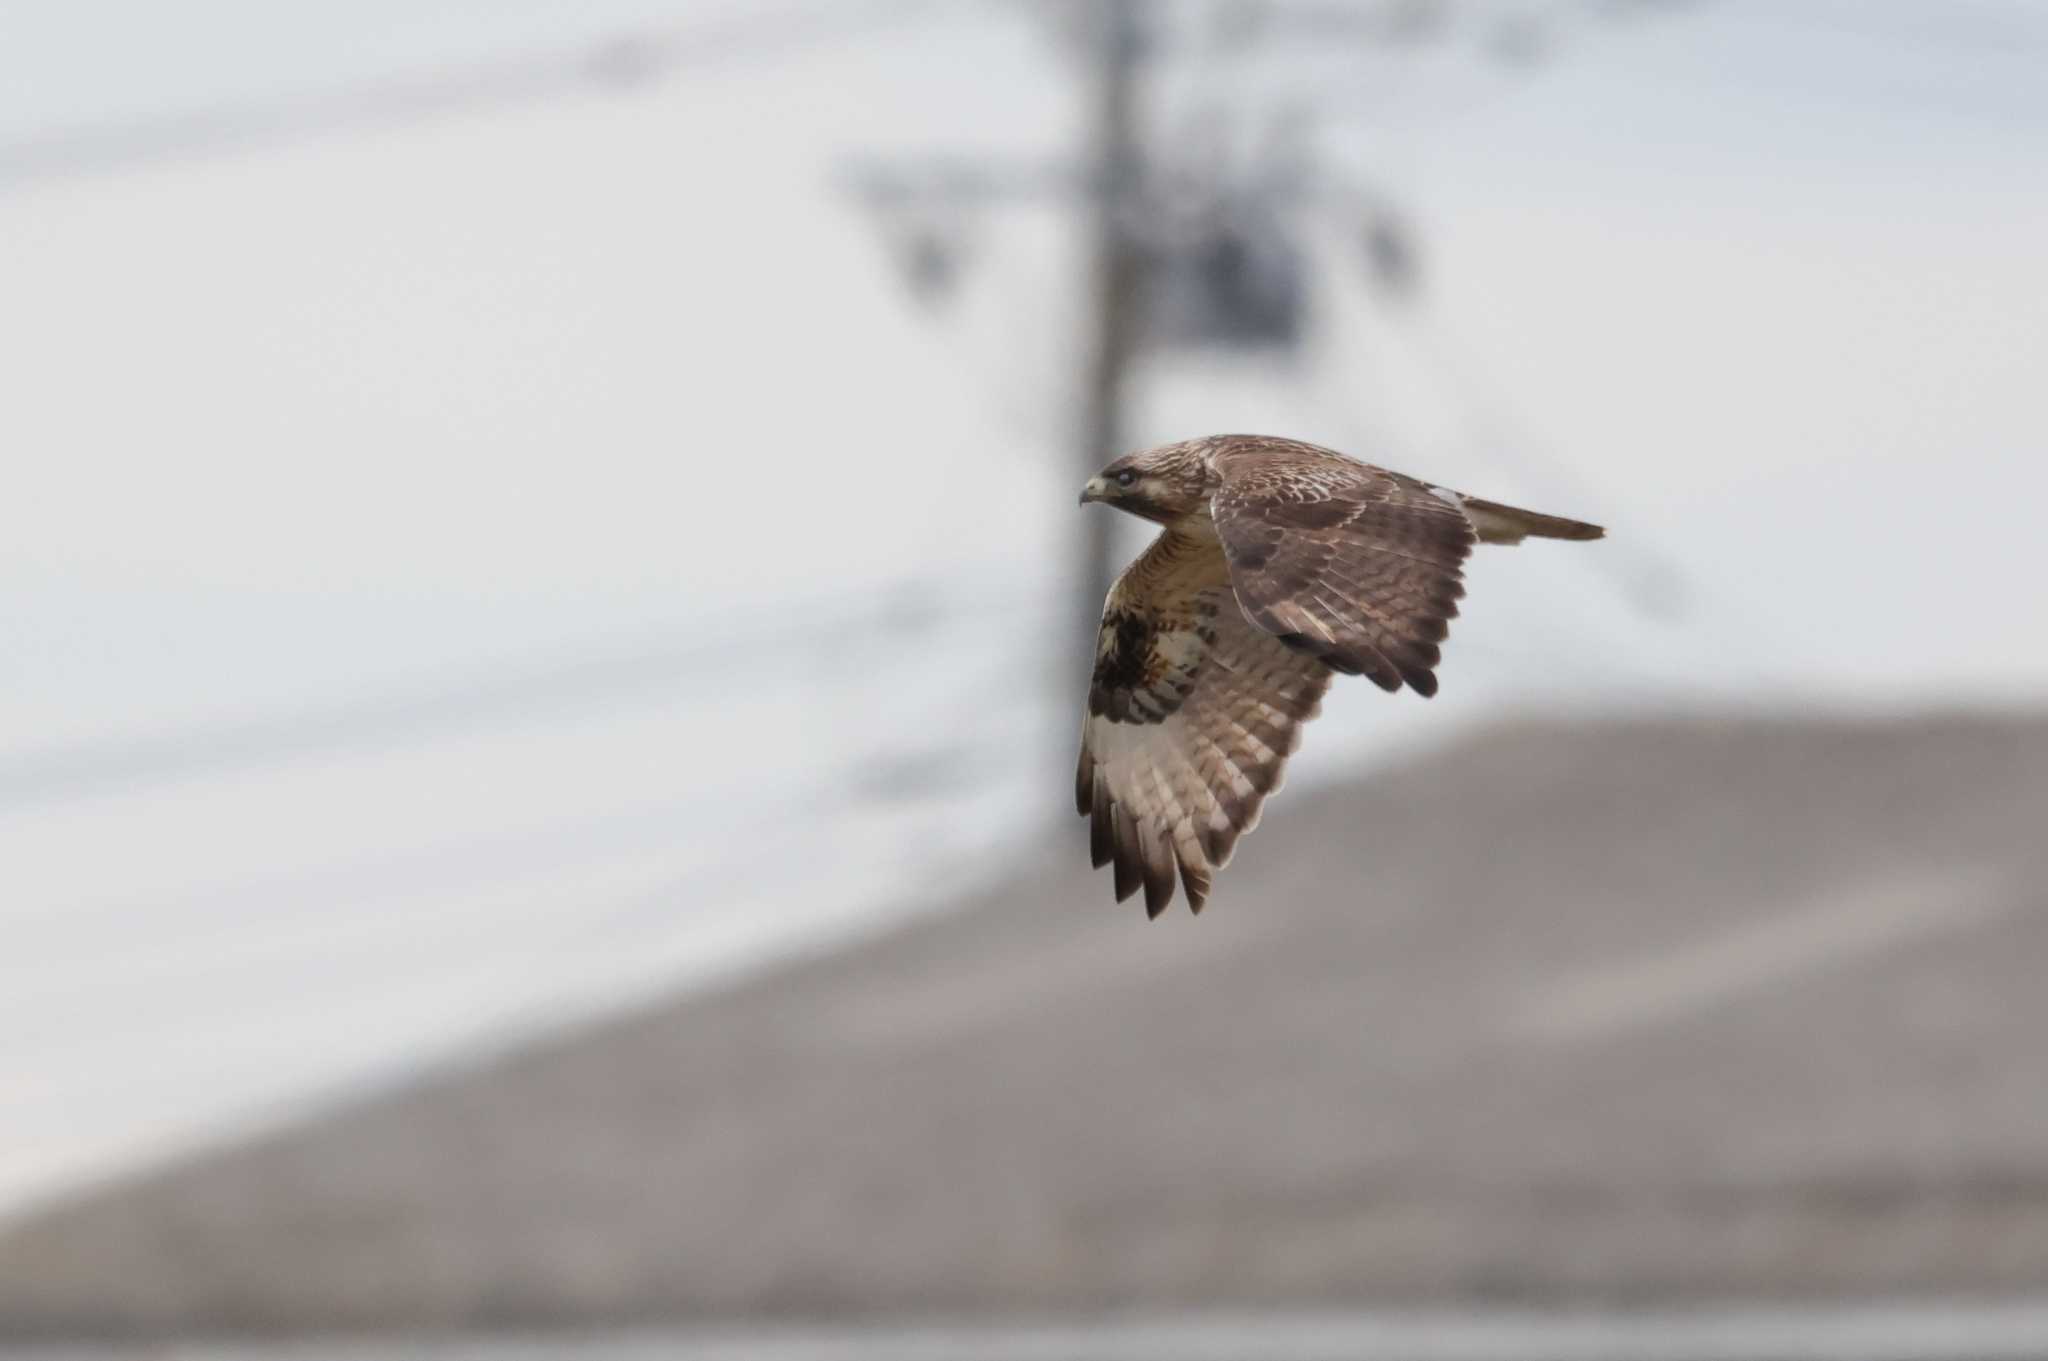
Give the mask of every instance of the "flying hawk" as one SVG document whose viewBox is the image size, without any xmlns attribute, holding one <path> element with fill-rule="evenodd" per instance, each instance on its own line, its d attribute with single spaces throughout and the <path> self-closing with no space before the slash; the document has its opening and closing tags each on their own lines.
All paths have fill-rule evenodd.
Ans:
<svg viewBox="0 0 2048 1361">
<path fill-rule="evenodd" d="M 1601 539 L 1602 527 L 1476 499 L 1306 443 L 1264 436 L 1223 435 L 1166 445 L 1117 459 L 1086 484 L 1080 502 L 1099 501 L 1166 527 L 1114 584 L 1104 605 L 1076 779 L 1078 812 L 1089 819 L 1094 866 L 1112 865 L 1118 902 L 1144 888 L 1147 916 L 1157 917 L 1172 900 L 1176 873 L 1191 910 L 1199 912 L 1239 836 L 1251 829 L 1335 672 L 1366 676 L 1387 691 L 1437 692 L 1434 670 L 1462 589 L 1461 567 L 1474 542 L 1514 544 L 1529 536 L 1575 540 Z"/>
</svg>

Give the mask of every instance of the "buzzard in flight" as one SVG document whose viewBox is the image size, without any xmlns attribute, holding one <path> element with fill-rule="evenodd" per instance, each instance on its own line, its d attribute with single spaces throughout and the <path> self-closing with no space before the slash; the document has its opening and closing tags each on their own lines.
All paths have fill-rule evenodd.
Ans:
<svg viewBox="0 0 2048 1361">
<path fill-rule="evenodd" d="M 1460 568 L 1474 543 L 1514 544 L 1529 536 L 1586 541 L 1604 536 L 1598 526 L 1476 499 L 1303 442 L 1251 435 L 1224 435 L 1171 444 L 1120 458 L 1091 480 L 1081 494 L 1166 527 L 1115 583 L 1105 601 L 1076 781 L 1079 813 L 1089 818 L 1093 865 L 1112 864 L 1119 902 L 1143 888 L 1149 917 L 1169 905 L 1177 877 L 1191 909 L 1198 912 L 1240 835 L 1251 829 L 1335 672 L 1366 676 L 1385 690 L 1434 695 L 1440 647 L 1463 591 Z"/>
</svg>

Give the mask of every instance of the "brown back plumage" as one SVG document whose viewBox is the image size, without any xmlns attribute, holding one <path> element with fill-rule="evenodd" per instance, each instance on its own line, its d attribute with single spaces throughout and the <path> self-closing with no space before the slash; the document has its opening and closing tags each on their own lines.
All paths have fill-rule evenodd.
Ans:
<svg viewBox="0 0 2048 1361">
<path fill-rule="evenodd" d="M 1231 448 L 1212 460 L 1222 480 L 1212 499 L 1214 521 L 1239 602 L 1256 625 L 1348 674 L 1363 674 L 1390 692 L 1405 683 L 1425 696 L 1435 694 L 1440 648 L 1463 592 L 1461 567 L 1475 539 L 1474 528 L 1456 502 L 1415 480 L 1302 444 L 1280 448 Z"/>
</svg>

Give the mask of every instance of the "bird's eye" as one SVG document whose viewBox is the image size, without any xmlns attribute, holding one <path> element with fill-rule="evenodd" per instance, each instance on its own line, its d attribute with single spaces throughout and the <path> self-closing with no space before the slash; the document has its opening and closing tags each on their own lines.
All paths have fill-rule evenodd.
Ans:
<svg viewBox="0 0 2048 1361">
<path fill-rule="evenodd" d="M 1133 470 L 1127 469 L 1117 472 L 1114 476 L 1114 481 L 1121 487 L 1127 488 L 1133 485 L 1137 476 Z"/>
</svg>

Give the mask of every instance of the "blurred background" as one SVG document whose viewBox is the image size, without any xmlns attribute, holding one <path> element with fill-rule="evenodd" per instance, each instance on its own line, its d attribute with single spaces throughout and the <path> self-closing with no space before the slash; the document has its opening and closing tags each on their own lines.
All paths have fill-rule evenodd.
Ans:
<svg viewBox="0 0 2048 1361">
<path fill-rule="evenodd" d="M 27 1356 L 1912 1356 L 2048 1356 L 2048 626 L 2048 401 L 2048 5 L 2028 0 L 319 0 L 7 0 L 0 39 L 0 1342 Z M 1341 683 L 1206 913 L 1151 922 L 1092 875 L 1069 798 L 1088 644 L 1108 573 L 1142 546 L 1146 527 L 1073 505 L 1080 481 L 1118 451 L 1225 429 L 1303 437 L 1478 494 L 1609 525 L 1608 542 L 1482 551 L 1433 702 Z"/>
</svg>

